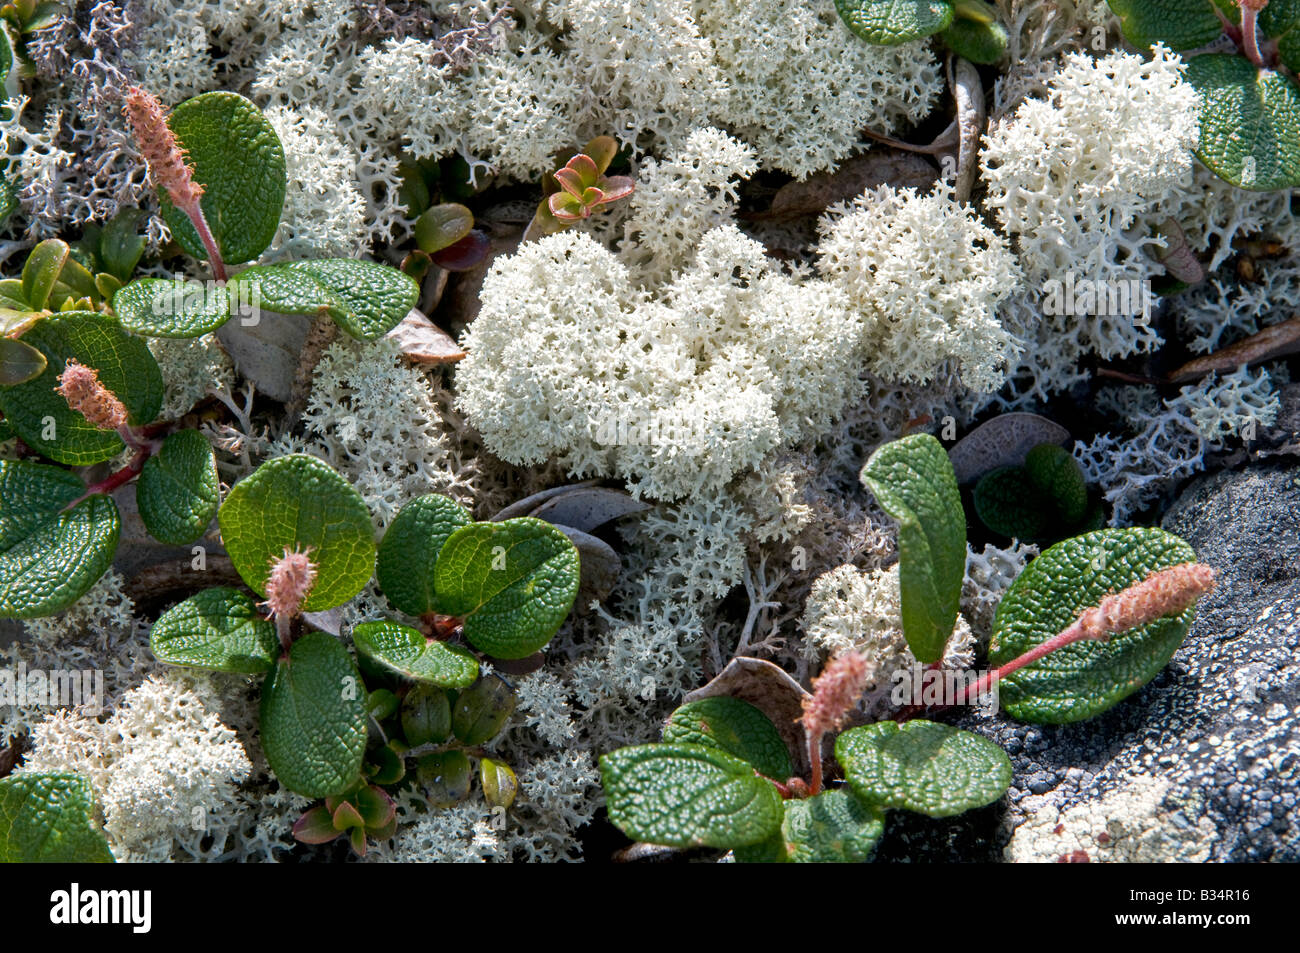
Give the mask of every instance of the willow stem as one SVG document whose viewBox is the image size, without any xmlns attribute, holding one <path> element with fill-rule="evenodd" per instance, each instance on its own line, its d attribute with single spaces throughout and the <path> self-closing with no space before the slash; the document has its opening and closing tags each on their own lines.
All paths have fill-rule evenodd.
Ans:
<svg viewBox="0 0 1300 953">
<path fill-rule="evenodd" d="M 810 766 L 810 782 L 809 786 L 810 796 L 814 796 L 821 792 L 823 780 L 823 772 L 821 752 L 823 732 L 816 732 L 808 735 L 808 751 Z"/>
<path fill-rule="evenodd" d="M 216 241 L 207 223 L 200 204 L 196 201 L 190 206 L 182 209 L 192 222 L 207 252 L 209 263 L 215 279 L 224 283 L 227 279 L 227 273 L 222 256 Z"/>
<path fill-rule="evenodd" d="M 92 496 L 99 495 L 107 495 L 129 482 L 140 474 L 146 461 L 153 454 L 149 447 L 139 447 L 127 465 L 116 471 L 102 481 L 88 486 L 84 493 L 64 507 L 64 512 L 69 511 Z"/>
<path fill-rule="evenodd" d="M 1267 4 L 1267 0 L 1238 0 L 1238 4 L 1241 11 L 1241 45 L 1245 54 L 1258 68 L 1264 68 L 1265 64 L 1261 52 L 1258 39 L 1257 20 L 1259 11 Z"/>
<path fill-rule="evenodd" d="M 284 651 L 287 655 L 291 648 L 293 643 L 292 632 L 292 618 L 286 615 L 280 614 L 274 616 L 274 620 L 279 641 Z"/>
</svg>

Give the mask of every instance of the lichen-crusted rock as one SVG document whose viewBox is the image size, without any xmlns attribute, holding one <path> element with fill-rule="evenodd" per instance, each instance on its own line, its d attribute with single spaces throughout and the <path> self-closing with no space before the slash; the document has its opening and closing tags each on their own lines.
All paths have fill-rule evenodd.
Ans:
<svg viewBox="0 0 1300 953">
<path fill-rule="evenodd" d="M 1169 666 L 1142 690 L 1099 717 L 1068 726 L 1035 726 L 968 713 L 958 723 L 1000 742 L 1012 757 L 1014 772 L 1007 803 L 941 821 L 890 811 L 878 860 L 1057 860 L 1084 851 L 1090 861 L 1298 861 L 1300 850 L 1300 640 L 1300 467 L 1291 466 L 1222 473 L 1193 482 L 1166 514 L 1162 527 L 1185 538 L 1218 573 L 1218 589 L 1200 602 L 1194 627 Z"/>
</svg>

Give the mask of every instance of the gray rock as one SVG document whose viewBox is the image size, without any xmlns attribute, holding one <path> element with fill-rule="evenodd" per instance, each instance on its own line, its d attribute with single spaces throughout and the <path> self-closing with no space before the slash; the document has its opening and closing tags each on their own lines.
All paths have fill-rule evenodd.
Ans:
<svg viewBox="0 0 1300 953">
<path fill-rule="evenodd" d="M 1217 590 L 1201 602 L 1189 637 L 1166 669 L 1138 693 L 1097 718 L 1068 726 L 1028 726 L 1004 718 L 965 714 L 958 723 L 998 741 L 1012 757 L 1014 778 L 1007 802 L 944 821 L 891 811 L 878 860 L 944 860 L 1073 859 L 1110 860 L 1300 861 L 1300 605 L 1300 467 L 1289 465 L 1218 474 L 1195 481 L 1169 509 L 1162 526 L 1188 540 L 1201 558 L 1220 573 Z"/>
<path fill-rule="evenodd" d="M 239 372 L 256 385 L 258 392 L 282 402 L 287 402 L 294 397 L 294 387 L 302 356 L 313 321 L 301 315 L 284 315 L 262 312 L 256 319 L 232 318 L 215 333 L 227 351 Z"/>
</svg>

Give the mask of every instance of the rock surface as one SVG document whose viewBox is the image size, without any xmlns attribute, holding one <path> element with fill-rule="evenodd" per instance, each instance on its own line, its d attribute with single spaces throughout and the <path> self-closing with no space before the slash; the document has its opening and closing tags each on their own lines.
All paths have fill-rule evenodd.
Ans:
<svg viewBox="0 0 1300 953">
<path fill-rule="evenodd" d="M 1289 465 L 1222 473 L 1193 482 L 1164 517 L 1163 527 L 1184 537 L 1219 574 L 1219 588 L 1201 603 L 1192 632 L 1169 666 L 1142 690 L 1098 718 L 1068 726 L 1032 726 L 970 713 L 960 723 L 1001 743 L 1012 757 L 1014 778 L 1007 802 L 944 821 L 891 811 L 878 860 L 945 860 L 1300 861 L 1300 538 L 1300 467 Z"/>
</svg>

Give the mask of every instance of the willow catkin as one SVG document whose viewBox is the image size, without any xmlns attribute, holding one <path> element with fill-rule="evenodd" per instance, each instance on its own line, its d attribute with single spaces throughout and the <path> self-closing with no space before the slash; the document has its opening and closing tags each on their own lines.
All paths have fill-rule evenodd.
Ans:
<svg viewBox="0 0 1300 953">
<path fill-rule="evenodd" d="M 802 718 L 806 733 L 811 737 L 819 736 L 832 729 L 841 727 L 864 694 L 870 675 L 870 667 L 865 655 L 849 650 L 833 658 L 812 682 L 813 692 L 802 700 L 803 713 Z"/>
<path fill-rule="evenodd" d="M 66 401 L 71 409 L 80 414 L 92 425 L 105 430 L 116 430 L 128 424 L 128 413 L 122 401 L 100 381 L 96 370 L 69 359 L 59 378 L 59 386 L 55 389 Z"/>
<path fill-rule="evenodd" d="M 1084 610 L 1077 623 L 1083 638 L 1105 640 L 1112 635 L 1146 624 L 1162 617 L 1181 614 L 1199 598 L 1212 590 L 1215 584 L 1215 571 L 1210 567 L 1201 563 L 1188 562 L 1153 573 L 1141 581 L 1118 593 L 1104 597 L 1096 607 Z"/>
<path fill-rule="evenodd" d="M 186 160 L 185 153 L 166 121 L 166 111 L 158 99 L 150 93 L 138 87 L 131 87 L 126 94 L 124 111 L 133 132 L 134 138 L 146 162 L 154 185 L 165 191 L 174 205 L 183 210 L 197 209 L 204 188 L 193 179 L 193 170 Z"/>
<path fill-rule="evenodd" d="M 266 585 L 266 605 L 272 616 L 279 618 L 288 618 L 298 614 L 316 578 L 317 572 L 316 566 L 310 559 L 307 551 L 295 551 L 286 546 L 282 557 L 273 560 L 271 570 Z"/>
</svg>

